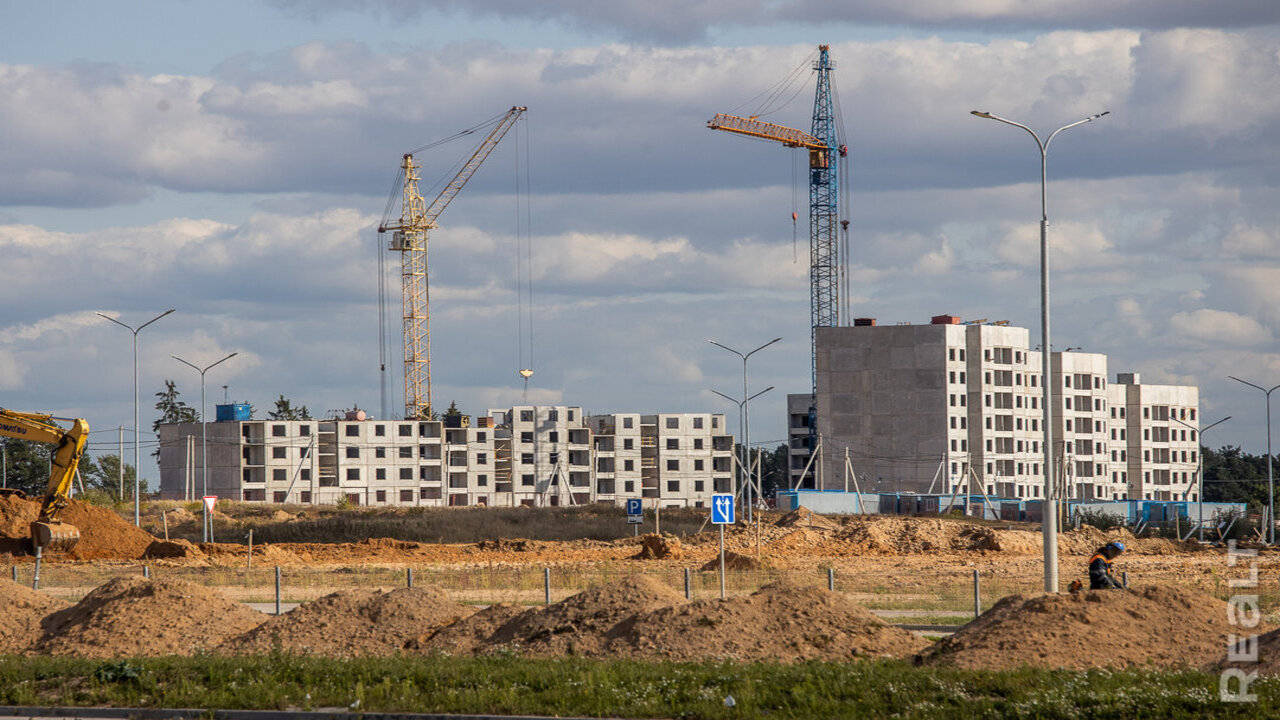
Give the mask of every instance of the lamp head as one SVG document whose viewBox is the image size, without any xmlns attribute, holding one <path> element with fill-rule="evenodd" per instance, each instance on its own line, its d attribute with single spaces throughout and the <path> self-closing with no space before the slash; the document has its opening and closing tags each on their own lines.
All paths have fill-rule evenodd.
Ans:
<svg viewBox="0 0 1280 720">
<path fill-rule="evenodd" d="M 971 114 L 978 117 L 988 119 L 996 119 L 988 112 L 984 111 L 972 110 Z"/>
</svg>

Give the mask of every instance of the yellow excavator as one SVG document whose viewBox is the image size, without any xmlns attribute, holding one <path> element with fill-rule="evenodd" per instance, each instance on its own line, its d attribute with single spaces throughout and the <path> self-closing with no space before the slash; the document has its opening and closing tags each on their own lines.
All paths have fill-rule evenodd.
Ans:
<svg viewBox="0 0 1280 720">
<path fill-rule="evenodd" d="M 8 437 L 53 445 L 52 468 L 37 520 L 30 527 L 33 548 L 38 558 L 45 549 L 51 552 L 66 552 L 78 542 L 80 535 L 77 527 L 60 521 L 60 515 L 69 504 L 69 494 L 88 439 L 89 425 L 85 419 L 54 418 L 50 415 L 18 412 L 0 408 L 0 436 Z M 65 429 L 54 423 L 55 419 L 70 422 L 70 429 Z M 20 491 L 9 491 L 20 495 Z"/>
</svg>

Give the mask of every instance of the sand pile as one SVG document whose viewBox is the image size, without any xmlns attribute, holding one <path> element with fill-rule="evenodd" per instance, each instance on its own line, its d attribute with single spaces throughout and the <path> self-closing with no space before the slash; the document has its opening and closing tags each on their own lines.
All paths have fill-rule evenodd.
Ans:
<svg viewBox="0 0 1280 720">
<path fill-rule="evenodd" d="M 823 589 L 775 582 L 750 595 L 718 600 L 704 600 L 656 610 L 639 616 L 608 647 L 608 654 L 679 661 L 724 658 L 746 661 L 761 660 L 801 661 L 810 659 L 835 660 L 880 656 L 905 657 L 921 651 L 928 642 L 908 632 L 888 625 L 842 593 L 833 593 Z"/>
<path fill-rule="evenodd" d="M 488 607 L 447 626 L 440 628 L 431 634 L 409 642 L 406 649 L 412 652 L 438 652 L 453 655 L 468 655 L 479 651 L 491 643 L 491 639 L 496 631 L 522 614 L 537 611 L 507 603 L 499 603 Z"/>
<path fill-rule="evenodd" d="M 380 656 L 404 652 L 409 646 L 443 626 L 453 623 L 473 613 L 473 609 L 454 602 L 437 588 L 402 588 L 388 592 L 364 589 L 344 590 L 301 605 L 286 614 L 272 617 L 254 629 L 224 642 L 217 650 L 230 654 L 262 654 L 277 650 L 300 654 L 313 654 L 331 657 Z"/>
<path fill-rule="evenodd" d="M 641 550 L 632 558 L 637 559 L 679 559 L 685 556 L 685 552 L 680 540 L 674 537 L 655 534 L 645 534 L 641 540 Z"/>
<path fill-rule="evenodd" d="M 801 507 L 788 513 L 775 522 L 775 526 L 784 528 L 797 527 L 803 527 L 824 530 L 837 530 L 840 526 L 838 522 L 813 512 L 807 508 Z"/>
<path fill-rule="evenodd" d="M 756 570 L 764 567 L 764 563 L 752 556 L 730 551 L 725 551 L 725 570 Z M 719 571 L 720 561 L 718 554 L 700 567 L 700 571 Z"/>
<path fill-rule="evenodd" d="M 185 556 L 193 558 L 206 557 L 209 564 L 222 566 L 245 565 L 249 550 L 247 545 L 228 543 L 200 543 L 189 550 L 184 547 L 184 551 L 192 553 Z M 260 568 L 277 565 L 296 565 L 304 562 L 297 554 L 273 544 L 254 544 L 252 551 L 253 563 Z"/>
<path fill-rule="evenodd" d="M 637 614 L 686 602 L 682 594 L 648 576 L 633 576 L 605 586 L 591 588 L 552 605 L 522 613 L 496 630 L 487 643 L 488 648 L 513 647 L 532 655 L 599 655 L 608 640 L 626 632 L 631 621 Z"/>
<path fill-rule="evenodd" d="M 35 591 L 6 579 L 0 579 L 0 655 L 21 653 L 42 636 L 41 621 L 50 614 L 68 607 L 69 603 L 40 592 Z"/>
<path fill-rule="evenodd" d="M 81 534 L 79 542 L 65 557 L 77 560 L 117 559 L 128 560 L 141 558 L 155 537 L 127 522 L 111 509 L 71 500 L 69 506 L 61 513 L 61 521 L 76 526 Z M 39 515 L 40 502 L 30 498 L 24 499 L 11 495 L 0 495 L 0 553 L 19 555 L 30 555 L 30 525 Z"/>
<path fill-rule="evenodd" d="M 1152 665 L 1158 667 L 1184 666 L 1201 667 L 1221 658 L 1230 633 L 1240 631 L 1228 624 L 1227 603 L 1200 591 L 1168 586 L 1151 586 L 1140 589 L 1096 591 L 1060 595 L 1008 596 L 997 603 L 992 609 L 931 649 L 921 660 L 926 663 L 972 668 L 1002 669 L 1029 666 L 1074 669 Z"/>
<path fill-rule="evenodd" d="M 184 539 L 175 539 L 173 540 L 156 540 L 150 544 L 144 554 L 144 558 L 151 559 L 201 559 L 206 557 L 205 553 L 196 544 Z"/>
<path fill-rule="evenodd" d="M 1207 669 L 1215 673 L 1227 668 L 1237 668 L 1246 673 L 1256 672 L 1261 676 L 1280 676 L 1280 629 L 1264 632 L 1260 629 L 1250 629 L 1239 626 L 1235 645 L 1230 648 L 1225 648 L 1222 657 Z M 1249 656 L 1253 651 L 1256 647 L 1257 663 L 1250 660 L 1232 662 L 1228 661 L 1230 651 L 1234 650 L 1238 655 Z M 1256 640 L 1248 640 L 1253 632 L 1260 633 Z"/>
<path fill-rule="evenodd" d="M 95 658 L 110 658 L 138 656 L 189 655 L 201 649 L 211 649 L 228 637 L 246 632 L 264 621 L 262 614 L 224 597 L 218 591 L 178 579 L 148 579 L 130 577 L 114 579 L 90 592 L 76 605 L 50 615 L 44 622 L 45 633 L 31 649 L 38 654 L 67 655 Z"/>
</svg>

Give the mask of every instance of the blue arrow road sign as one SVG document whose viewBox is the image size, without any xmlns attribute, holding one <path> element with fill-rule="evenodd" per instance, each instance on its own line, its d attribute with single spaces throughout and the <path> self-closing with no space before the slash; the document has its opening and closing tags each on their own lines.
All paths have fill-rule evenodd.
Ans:
<svg viewBox="0 0 1280 720">
<path fill-rule="evenodd" d="M 633 499 L 627 499 L 626 504 L 626 513 L 629 515 L 643 515 L 642 500 L 638 498 Z"/>
<path fill-rule="evenodd" d="M 719 525 L 732 524 L 735 522 L 735 508 L 734 503 L 735 497 L 731 494 L 717 494 L 712 496 L 712 504 L 711 523 Z"/>
</svg>

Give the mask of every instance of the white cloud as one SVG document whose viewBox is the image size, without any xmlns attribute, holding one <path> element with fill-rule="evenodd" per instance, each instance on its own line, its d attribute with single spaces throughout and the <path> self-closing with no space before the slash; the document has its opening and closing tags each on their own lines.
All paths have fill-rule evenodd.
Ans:
<svg viewBox="0 0 1280 720">
<path fill-rule="evenodd" d="M 1182 334 L 1191 340 L 1217 346 L 1222 345 L 1244 347 L 1255 346 L 1272 341 L 1274 337 L 1270 331 L 1253 318 L 1237 313 L 1205 308 L 1191 312 L 1179 312 L 1170 318 L 1172 332 Z"/>
</svg>

